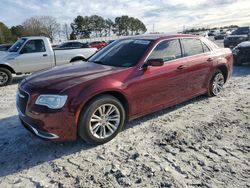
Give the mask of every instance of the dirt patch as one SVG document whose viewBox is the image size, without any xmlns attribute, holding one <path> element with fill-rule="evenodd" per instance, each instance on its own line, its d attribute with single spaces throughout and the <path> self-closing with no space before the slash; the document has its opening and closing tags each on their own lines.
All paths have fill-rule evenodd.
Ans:
<svg viewBox="0 0 250 188">
<path fill-rule="evenodd" d="M 0 110 L 0 146 L 1 150 L 0 157 L 0 187 L 122 187 L 250 187 L 250 119 L 250 66 L 245 66 L 234 69 L 234 76 L 227 84 L 220 96 L 212 98 L 202 96 L 184 103 L 130 122 L 125 130 L 120 133 L 115 139 L 104 145 L 93 147 L 80 140 L 68 143 L 54 143 L 38 139 L 23 128 L 19 122 L 15 108 L 15 92 L 18 84 L 0 88 L 1 103 Z"/>
</svg>

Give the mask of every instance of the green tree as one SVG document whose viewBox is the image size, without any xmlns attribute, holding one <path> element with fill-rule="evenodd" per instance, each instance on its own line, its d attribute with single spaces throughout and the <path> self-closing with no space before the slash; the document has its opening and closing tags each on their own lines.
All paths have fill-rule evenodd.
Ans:
<svg viewBox="0 0 250 188">
<path fill-rule="evenodd" d="M 0 22 L 0 43 L 8 43 L 13 42 L 13 40 L 11 32 L 9 28 L 2 22 Z"/>
<path fill-rule="evenodd" d="M 97 36 L 95 37 L 102 36 L 110 36 L 111 32 L 117 35 L 126 35 L 141 34 L 146 32 L 147 30 L 145 26 L 139 19 L 131 17 L 124 15 L 120 17 L 116 17 L 114 22 L 110 19 L 105 19 L 102 17 L 97 15 L 93 15 L 89 17 L 87 16 L 83 17 L 79 15 L 75 18 L 71 24 L 71 26 L 72 30 L 70 39 L 83 38 L 88 38 L 92 35 Z"/>
<path fill-rule="evenodd" d="M 16 26 L 12 26 L 10 29 L 14 40 L 16 40 L 21 37 L 25 34 L 24 29 L 22 25 L 18 25 Z"/>
<path fill-rule="evenodd" d="M 105 28 L 105 20 L 100 16 L 96 15 L 92 15 L 90 18 L 90 29 L 91 31 L 96 37 L 101 36 L 102 36 L 102 32 Z"/>
<path fill-rule="evenodd" d="M 71 36 L 74 36 L 76 38 L 77 36 L 81 38 L 89 38 L 91 33 L 91 27 L 90 18 L 87 16 L 83 17 L 79 15 L 79 16 L 76 17 L 71 25 L 72 31 Z"/>
<path fill-rule="evenodd" d="M 111 31 L 113 31 L 114 33 L 115 23 L 110 19 L 106 19 L 105 22 L 105 32 L 106 36 L 111 36 Z"/>
<path fill-rule="evenodd" d="M 146 32 L 147 30 L 144 24 L 139 19 L 131 17 L 124 15 L 125 16 L 117 17 L 115 18 L 116 34 L 119 35 L 142 34 Z"/>
</svg>

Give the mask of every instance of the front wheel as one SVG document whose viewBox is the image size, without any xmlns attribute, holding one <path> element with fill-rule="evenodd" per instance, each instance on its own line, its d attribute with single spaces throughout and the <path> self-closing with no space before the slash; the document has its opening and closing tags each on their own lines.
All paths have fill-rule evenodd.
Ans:
<svg viewBox="0 0 250 188">
<path fill-rule="evenodd" d="M 78 126 L 78 135 L 84 140 L 89 143 L 98 145 L 99 144 L 103 144 L 109 141 L 115 137 L 123 127 L 125 119 L 125 113 L 124 108 L 120 101 L 114 97 L 110 95 L 102 95 L 89 102 L 80 115 Z"/>
<path fill-rule="evenodd" d="M 210 81 L 208 91 L 208 96 L 216 96 L 220 93 L 223 88 L 225 81 L 224 77 L 221 71 L 220 70 L 216 70 L 211 80 Z"/>
<path fill-rule="evenodd" d="M 12 76 L 11 72 L 7 69 L 4 68 L 0 68 L 0 87 L 3 86 L 10 84 L 12 81 Z"/>
</svg>

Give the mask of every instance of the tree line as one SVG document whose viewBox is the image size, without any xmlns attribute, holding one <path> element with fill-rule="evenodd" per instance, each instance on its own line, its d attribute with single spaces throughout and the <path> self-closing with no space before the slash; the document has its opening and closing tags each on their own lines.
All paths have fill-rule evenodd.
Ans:
<svg viewBox="0 0 250 188">
<path fill-rule="evenodd" d="M 71 24 L 72 32 L 70 36 L 71 39 L 82 38 L 88 38 L 91 36 L 100 37 L 105 36 L 109 36 L 112 34 L 119 35 L 117 36 L 123 35 L 127 36 L 128 35 L 133 35 L 142 34 L 146 32 L 147 30 L 143 22 L 136 18 L 130 17 L 125 15 L 120 17 L 116 17 L 113 22 L 111 19 L 104 19 L 103 17 L 96 15 L 82 17 L 80 15 L 75 18 Z"/>
<path fill-rule="evenodd" d="M 237 28 L 240 26 L 236 25 L 231 25 L 229 26 L 220 27 L 206 28 L 205 27 L 199 28 L 195 28 L 187 29 L 184 31 L 188 33 L 191 32 L 201 32 L 209 30 L 213 30 L 226 29 Z"/>
<path fill-rule="evenodd" d="M 26 19 L 23 23 L 19 25 L 13 26 L 9 28 L 2 22 L 0 22 L 0 43 L 9 43 L 13 42 L 19 38 L 23 36 L 44 36 L 48 37 L 53 41 L 56 36 L 64 36 L 68 40 L 81 39 L 83 38 L 98 37 L 116 35 L 133 35 L 142 34 L 146 32 L 147 30 L 143 22 L 136 18 L 125 15 L 117 17 L 113 20 L 108 18 L 106 19 L 102 17 L 97 15 L 87 16 L 80 16 L 80 15 L 75 18 L 71 24 L 59 24 L 55 18 L 51 16 L 37 16 Z"/>
</svg>

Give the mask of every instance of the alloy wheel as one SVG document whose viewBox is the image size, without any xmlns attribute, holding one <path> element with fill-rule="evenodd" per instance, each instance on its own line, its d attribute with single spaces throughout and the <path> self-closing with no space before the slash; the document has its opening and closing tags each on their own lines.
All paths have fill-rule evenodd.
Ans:
<svg viewBox="0 0 250 188">
<path fill-rule="evenodd" d="M 3 85 L 8 82 L 8 74 L 4 72 L 0 71 L 0 85 Z"/>
<path fill-rule="evenodd" d="M 222 73 L 219 73 L 215 75 L 213 80 L 212 87 L 212 91 L 214 95 L 218 95 L 221 91 L 223 87 L 224 83 L 224 77 Z"/>
<path fill-rule="evenodd" d="M 110 137 L 118 128 L 120 123 L 121 117 L 120 113 L 118 109 L 115 105 L 111 104 L 104 104 L 100 106 L 95 110 L 90 119 L 89 125 L 90 127 L 90 131 L 93 136 L 99 139 L 104 139 Z"/>
</svg>

